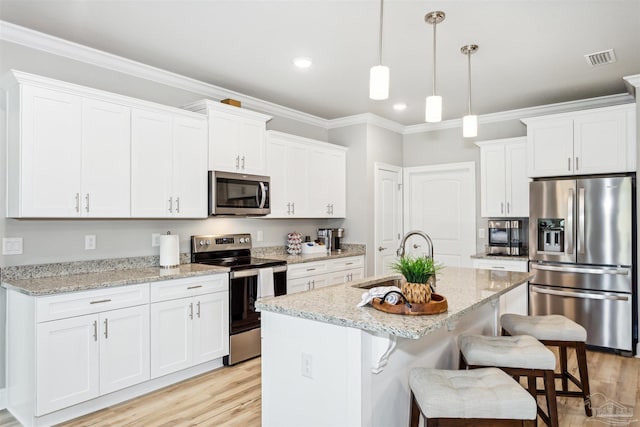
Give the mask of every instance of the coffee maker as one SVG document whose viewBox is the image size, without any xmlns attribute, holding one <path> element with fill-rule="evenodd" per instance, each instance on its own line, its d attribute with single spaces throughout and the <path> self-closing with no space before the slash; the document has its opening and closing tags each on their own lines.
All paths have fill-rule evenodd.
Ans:
<svg viewBox="0 0 640 427">
<path fill-rule="evenodd" d="M 317 236 L 319 241 L 323 243 L 326 247 L 328 252 L 335 251 L 333 252 L 342 253 L 341 240 L 344 236 L 344 228 L 322 228 L 317 230 Z"/>
</svg>

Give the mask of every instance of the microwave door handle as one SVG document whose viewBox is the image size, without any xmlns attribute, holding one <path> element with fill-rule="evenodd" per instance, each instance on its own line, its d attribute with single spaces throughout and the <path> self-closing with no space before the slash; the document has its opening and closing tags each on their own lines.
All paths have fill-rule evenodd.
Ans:
<svg viewBox="0 0 640 427">
<path fill-rule="evenodd" d="M 574 254 L 574 205 L 575 197 L 573 189 L 569 189 L 568 193 L 567 202 L 567 220 L 566 229 L 567 233 L 566 246 L 566 254 Z"/>
<path fill-rule="evenodd" d="M 264 207 L 266 203 L 266 189 L 264 183 L 265 182 L 259 182 L 260 190 L 261 194 L 261 198 L 259 202 L 259 207 L 260 209 L 264 208 Z"/>
</svg>

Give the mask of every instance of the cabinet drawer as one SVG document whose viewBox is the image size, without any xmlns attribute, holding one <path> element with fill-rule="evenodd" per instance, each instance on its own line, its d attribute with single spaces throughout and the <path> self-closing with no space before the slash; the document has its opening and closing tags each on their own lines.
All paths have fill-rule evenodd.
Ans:
<svg viewBox="0 0 640 427">
<path fill-rule="evenodd" d="M 228 292 L 228 273 L 219 274 L 196 277 L 156 282 L 150 284 L 150 294 L 151 302 L 155 302 L 200 295 L 217 292 Z"/>
<path fill-rule="evenodd" d="M 329 259 L 324 261 L 311 262 L 289 265 L 287 271 L 287 278 L 290 279 L 298 278 L 327 273 L 329 270 Z"/>
<path fill-rule="evenodd" d="M 364 256 L 354 256 L 356 257 L 341 258 L 332 260 L 330 267 L 330 271 L 334 272 L 339 271 L 350 269 L 363 267 L 364 263 Z"/>
<path fill-rule="evenodd" d="M 499 260 L 477 259 L 473 259 L 473 267 L 477 269 L 494 270 L 499 270 L 519 272 L 528 272 L 528 261 L 524 260 Z"/>
<path fill-rule="evenodd" d="M 149 283 L 86 291 L 76 292 L 50 296 L 36 297 L 36 322 L 41 322 L 90 314 L 149 303 Z"/>
</svg>

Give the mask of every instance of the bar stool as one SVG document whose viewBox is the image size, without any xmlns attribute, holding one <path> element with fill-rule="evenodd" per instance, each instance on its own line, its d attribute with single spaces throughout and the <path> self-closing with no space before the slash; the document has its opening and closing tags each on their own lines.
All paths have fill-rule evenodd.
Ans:
<svg viewBox="0 0 640 427">
<path fill-rule="evenodd" d="M 528 391 L 534 400 L 537 394 L 536 383 L 536 378 L 540 377 L 544 379 L 547 408 L 547 414 L 536 404 L 538 416 L 550 427 L 558 427 L 558 419 L 554 380 L 555 357 L 553 353 L 533 337 L 524 335 L 499 337 L 470 334 L 463 334 L 458 337 L 458 343 L 460 350 L 460 369 L 469 368 L 473 369 L 490 366 L 499 368 L 511 376 L 517 379 L 524 375 L 528 380 Z"/>
<path fill-rule="evenodd" d="M 590 394 L 588 373 L 586 357 L 586 343 L 587 334 L 585 328 L 564 316 L 560 315 L 526 316 L 514 314 L 503 314 L 500 319 L 503 335 L 519 335 L 524 334 L 533 336 L 545 345 L 558 347 L 560 363 L 560 373 L 555 373 L 554 377 L 562 379 L 562 390 L 556 390 L 556 395 L 583 398 L 585 413 L 589 417 L 593 415 L 590 405 Z M 567 363 L 567 347 L 575 348 L 580 380 L 568 372 Z M 569 380 L 578 387 L 580 391 L 569 391 L 568 386 Z"/>
<path fill-rule="evenodd" d="M 431 427 L 440 425 L 453 426 L 513 426 L 534 427 L 536 423 L 536 404 L 534 399 L 508 375 L 496 368 L 488 368 L 464 371 L 423 368 L 413 368 L 410 372 L 409 382 L 411 391 L 410 427 L 418 427 L 421 413 L 425 419 L 425 427 Z"/>
</svg>

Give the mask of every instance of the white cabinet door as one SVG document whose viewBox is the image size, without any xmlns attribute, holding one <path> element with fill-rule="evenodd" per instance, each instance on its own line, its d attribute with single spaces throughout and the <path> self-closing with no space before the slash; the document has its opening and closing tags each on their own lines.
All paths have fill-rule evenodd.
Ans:
<svg viewBox="0 0 640 427">
<path fill-rule="evenodd" d="M 131 108 L 107 102 L 84 98 L 82 102 L 82 166 L 81 215 L 90 217 L 117 218 L 130 216 L 131 122 Z"/>
<path fill-rule="evenodd" d="M 209 111 L 209 152 L 208 156 L 209 160 L 209 170 L 215 170 L 231 172 L 237 172 L 239 168 L 239 156 L 236 144 L 237 132 L 236 120 L 237 116 L 220 112 L 215 112 Z"/>
<path fill-rule="evenodd" d="M 527 151 L 528 177 L 554 176 L 569 175 L 573 174 L 574 169 L 573 160 L 573 120 L 570 118 L 555 118 L 557 119 L 538 120 L 527 124 L 527 143 L 528 147 Z"/>
<path fill-rule="evenodd" d="M 342 284 L 350 282 L 364 278 L 364 268 L 355 268 L 347 270 L 333 273 L 328 276 L 328 285 L 333 285 Z"/>
<path fill-rule="evenodd" d="M 31 217 L 74 217 L 80 215 L 81 143 L 81 97 L 61 92 L 23 85 L 22 90 L 20 110 L 20 137 L 16 144 L 20 144 L 20 178 L 15 177 L 14 185 L 19 187 L 20 209 L 14 216 Z"/>
<path fill-rule="evenodd" d="M 481 147 L 481 215 L 484 217 L 502 217 L 506 215 L 506 209 L 505 196 L 506 192 L 505 157 L 505 148 L 504 144 L 493 144 Z"/>
<path fill-rule="evenodd" d="M 192 363 L 192 335 L 193 323 L 190 318 L 192 308 L 192 298 L 181 298 L 183 299 L 172 300 L 156 303 L 150 305 L 150 327 L 151 335 L 150 339 L 151 357 L 151 379 L 173 372 L 190 367 Z"/>
<path fill-rule="evenodd" d="M 173 158 L 172 193 L 171 197 L 173 216 L 187 218 L 207 218 L 208 195 L 207 190 L 207 147 L 206 120 L 181 117 L 175 117 L 173 123 Z"/>
<path fill-rule="evenodd" d="M 304 145 L 274 137 L 270 137 L 267 144 L 267 174 L 271 179 L 271 197 L 270 201 L 271 209 L 270 217 L 304 217 L 307 213 L 307 199 L 308 195 L 307 180 L 308 173 L 307 166 L 307 149 Z"/>
<path fill-rule="evenodd" d="M 221 292 L 194 297 L 193 340 L 193 358 L 192 362 L 194 365 L 215 359 L 229 354 L 229 319 L 228 292 Z"/>
<path fill-rule="evenodd" d="M 106 394 L 150 379 L 149 326 L 149 305 L 142 305 L 101 313 L 99 317 L 100 331 L 100 395 Z"/>
<path fill-rule="evenodd" d="M 307 148 L 298 144 L 292 144 L 287 147 L 286 156 L 287 183 L 286 190 L 288 197 L 289 203 L 291 203 L 289 216 L 296 217 L 304 217 L 308 216 L 308 199 L 309 195 L 308 182 L 308 163 Z"/>
<path fill-rule="evenodd" d="M 623 172 L 627 171 L 627 127 L 625 111 L 615 110 L 617 111 L 600 111 L 589 114 L 578 115 L 574 120 L 574 171 L 579 174 Z"/>
<path fill-rule="evenodd" d="M 266 143 L 265 137 L 266 131 L 265 122 L 262 120 L 254 120 L 243 118 L 237 119 L 237 129 L 238 155 L 240 156 L 239 165 L 239 172 L 260 175 L 264 175 L 266 167 L 265 161 Z"/>
<path fill-rule="evenodd" d="M 97 397 L 99 393 L 99 358 L 98 315 L 86 315 L 71 318 L 41 323 L 36 326 L 36 416 L 48 413 Z"/>
<path fill-rule="evenodd" d="M 313 276 L 309 278 L 310 282 L 310 286 L 309 284 L 310 289 L 319 289 L 330 285 L 329 279 L 329 275 L 320 275 L 318 276 Z"/>
<path fill-rule="evenodd" d="M 346 217 L 346 151 L 336 151 L 327 154 L 327 178 L 325 185 L 329 190 L 329 200 L 331 207 L 331 217 L 343 218 Z"/>
<path fill-rule="evenodd" d="M 306 277 L 302 277 L 304 278 L 290 279 L 287 280 L 287 294 L 292 294 L 305 291 L 310 290 L 310 279 Z"/>
<path fill-rule="evenodd" d="M 518 142 L 505 144 L 505 182 L 506 184 L 505 189 L 506 215 L 510 217 L 529 217 L 529 180 L 527 176 L 526 149 L 526 141 Z"/>
<path fill-rule="evenodd" d="M 172 119 L 171 115 L 159 112 L 132 109 L 132 176 L 131 181 L 132 217 L 152 218 L 165 217 L 172 215 L 172 200 L 170 200 L 172 187 L 172 169 L 173 165 L 172 152 Z"/>
<path fill-rule="evenodd" d="M 323 148 L 310 148 L 308 152 L 308 197 L 309 216 L 318 218 L 329 217 L 344 217 L 346 209 L 345 191 L 346 185 L 345 153 L 342 151 L 328 150 Z"/>
</svg>

